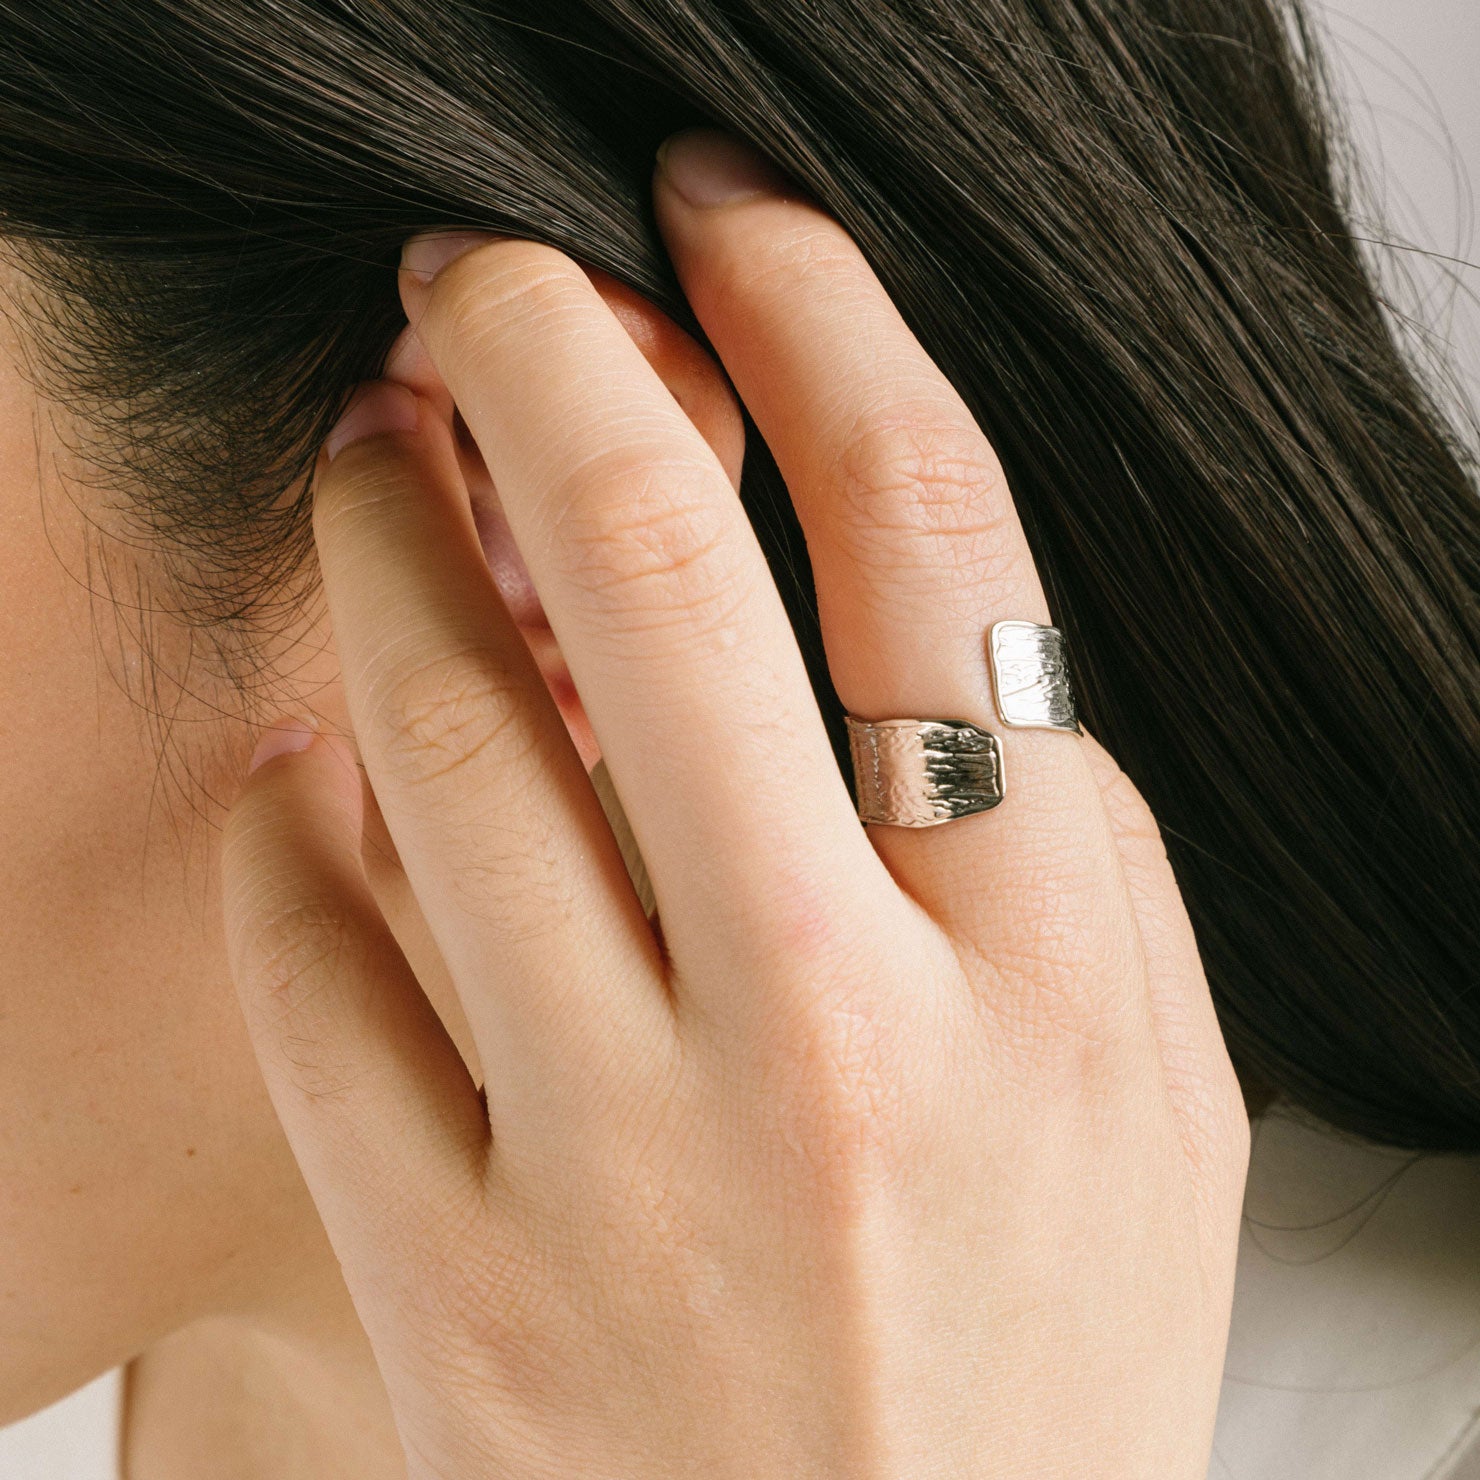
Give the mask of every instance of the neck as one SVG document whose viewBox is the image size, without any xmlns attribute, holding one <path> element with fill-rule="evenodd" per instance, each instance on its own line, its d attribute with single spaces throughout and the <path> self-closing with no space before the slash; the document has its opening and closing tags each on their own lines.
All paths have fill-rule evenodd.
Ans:
<svg viewBox="0 0 1480 1480">
<path fill-rule="evenodd" d="M 271 1311 L 212 1316 L 194 1322 L 146 1349 L 126 1370 L 123 1429 L 123 1473 L 127 1480 L 266 1480 L 406 1480 L 404 1457 L 373 1355 L 336 1268 L 319 1282 L 323 1288 L 298 1290 Z"/>
</svg>

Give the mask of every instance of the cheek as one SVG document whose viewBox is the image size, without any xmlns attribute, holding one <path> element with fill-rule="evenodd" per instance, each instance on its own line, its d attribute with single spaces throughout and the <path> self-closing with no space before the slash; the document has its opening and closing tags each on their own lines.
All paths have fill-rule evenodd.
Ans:
<svg viewBox="0 0 1480 1480">
<path fill-rule="evenodd" d="M 277 1264 L 322 1257 L 322 1234 L 263 1091 L 225 968 L 211 862 L 215 828 L 190 814 L 177 787 L 161 786 L 155 734 L 113 677 L 93 628 L 109 626 L 109 606 L 83 590 L 83 523 L 51 477 L 39 488 L 34 470 L 53 467 L 51 447 L 38 457 L 34 398 L 8 355 L 0 356 L 0 804 L 0 1424 L 50 1400 L 195 1315 L 251 1301 Z"/>
</svg>

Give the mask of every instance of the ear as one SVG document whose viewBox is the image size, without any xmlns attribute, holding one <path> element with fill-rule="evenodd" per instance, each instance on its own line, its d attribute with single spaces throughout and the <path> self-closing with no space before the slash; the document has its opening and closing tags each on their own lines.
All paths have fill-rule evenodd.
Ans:
<svg viewBox="0 0 1480 1480">
<path fill-rule="evenodd" d="M 744 455 L 744 425 L 739 403 L 724 372 L 712 355 L 648 300 L 603 270 L 588 266 L 584 270 L 613 313 L 714 452 L 736 489 L 739 485 Z M 391 347 L 383 374 L 407 385 L 429 401 L 450 421 L 454 410 L 451 399 L 431 363 L 408 325 Z"/>
</svg>

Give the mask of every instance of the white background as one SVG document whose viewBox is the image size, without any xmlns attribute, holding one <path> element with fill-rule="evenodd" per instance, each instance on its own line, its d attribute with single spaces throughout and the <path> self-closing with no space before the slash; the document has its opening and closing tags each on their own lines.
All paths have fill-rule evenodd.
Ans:
<svg viewBox="0 0 1480 1480">
<path fill-rule="evenodd" d="M 1476 194 L 1480 189 L 1480 0 L 1310 0 L 1328 31 L 1336 79 L 1347 99 L 1350 123 L 1389 237 L 1468 264 L 1439 263 L 1410 252 L 1387 254 L 1384 274 L 1405 268 L 1413 281 L 1401 294 L 1403 305 L 1446 342 L 1472 404 L 1480 401 L 1480 232 Z"/>
</svg>

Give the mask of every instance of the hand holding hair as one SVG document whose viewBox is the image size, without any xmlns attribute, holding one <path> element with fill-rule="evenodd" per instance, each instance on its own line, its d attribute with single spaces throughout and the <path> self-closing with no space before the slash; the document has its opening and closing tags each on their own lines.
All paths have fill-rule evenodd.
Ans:
<svg viewBox="0 0 1480 1480">
<path fill-rule="evenodd" d="M 735 417 L 676 393 L 581 266 L 542 244 L 457 234 L 411 242 L 400 274 L 407 319 L 435 374 L 366 387 L 329 440 L 315 477 L 314 529 L 358 749 L 286 724 L 270 732 L 230 819 L 222 857 L 234 974 L 265 1078 L 380 1361 L 414 1480 L 484 1477 L 1075 1477 L 1204 1480 L 1227 1326 L 1248 1127 L 1185 913 L 1150 812 L 1102 747 L 1076 729 L 1046 600 L 992 448 L 839 226 L 723 135 L 698 130 L 671 140 L 654 180 L 657 219 L 688 299 L 785 478 L 809 544 L 831 676 L 856 725 L 860 813 L 838 771 L 781 601 L 738 498 Z M 661 932 L 644 909 L 582 752 L 490 572 L 468 500 L 470 447 L 490 478 L 650 877 Z M 359 764 L 465 1017 L 474 1052 L 460 1053 L 379 908 L 361 861 L 366 805 Z"/>
</svg>

